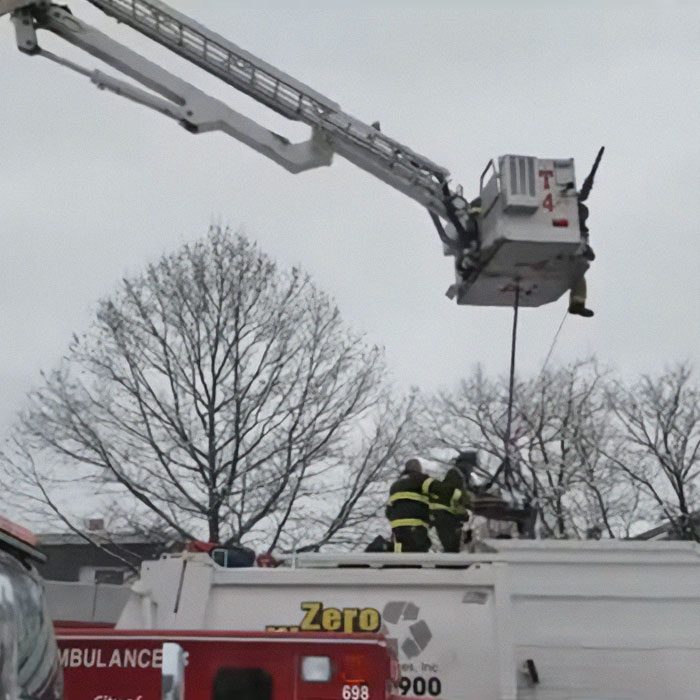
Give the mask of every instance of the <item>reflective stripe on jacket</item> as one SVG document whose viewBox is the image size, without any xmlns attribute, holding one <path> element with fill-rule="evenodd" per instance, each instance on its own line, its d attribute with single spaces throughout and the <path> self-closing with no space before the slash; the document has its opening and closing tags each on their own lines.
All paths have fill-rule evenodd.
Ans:
<svg viewBox="0 0 700 700">
<path fill-rule="evenodd" d="M 437 511 L 445 511 L 457 517 L 464 517 L 467 513 L 467 509 L 463 502 L 464 493 L 459 489 L 454 489 L 450 497 L 449 502 L 445 502 L 436 495 L 431 496 L 429 507 L 431 514 Z"/>
<path fill-rule="evenodd" d="M 415 527 L 429 527 L 430 512 L 429 507 L 431 494 L 440 483 L 433 478 L 423 474 L 411 472 L 405 473 L 391 485 L 389 498 L 386 510 L 386 514 L 391 524 L 392 528 L 408 526 Z"/>
<path fill-rule="evenodd" d="M 412 518 L 403 518 L 401 519 L 391 520 L 390 525 L 392 529 L 400 527 L 428 527 L 428 523 L 418 519 Z"/>
</svg>

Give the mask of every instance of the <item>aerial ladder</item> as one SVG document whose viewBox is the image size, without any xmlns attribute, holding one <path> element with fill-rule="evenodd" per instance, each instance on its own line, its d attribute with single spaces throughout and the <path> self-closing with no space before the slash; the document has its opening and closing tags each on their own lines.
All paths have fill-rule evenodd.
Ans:
<svg viewBox="0 0 700 700">
<path fill-rule="evenodd" d="M 42 0 L 0 0 L 0 15 L 11 13 L 19 49 L 27 54 L 43 56 L 87 76 L 95 85 L 170 116 L 193 134 L 218 130 L 234 137 L 293 173 L 330 165 L 335 152 L 426 207 L 442 241 L 444 253 L 455 259 L 455 280 L 446 293 L 459 304 L 505 306 L 539 306 L 556 300 L 582 278 L 593 256 L 588 245 L 584 202 L 601 154 L 580 192 L 576 191 L 573 159 L 544 159 L 510 154 L 489 162 L 480 179 L 479 198 L 466 200 L 461 186 L 451 184 L 449 171 L 381 132 L 379 122 L 369 125 L 344 112 L 336 103 L 158 0 L 88 0 L 92 5 L 210 73 L 288 119 L 303 122 L 311 128 L 310 139 L 297 144 L 268 129 L 77 18 L 66 6 Z M 82 66 L 42 48 L 39 44 L 37 30 L 47 30 L 106 63 L 140 85 Z"/>
</svg>

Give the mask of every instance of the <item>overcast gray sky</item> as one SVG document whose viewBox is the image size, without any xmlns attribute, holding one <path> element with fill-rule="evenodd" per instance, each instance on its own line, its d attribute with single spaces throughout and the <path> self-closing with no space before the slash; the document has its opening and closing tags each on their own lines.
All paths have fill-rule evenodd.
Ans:
<svg viewBox="0 0 700 700">
<path fill-rule="evenodd" d="M 553 362 L 593 353 L 625 373 L 655 371 L 678 359 L 699 360 L 700 174 L 700 2 L 470 2 L 373 0 L 296 2 L 208 0 L 179 2 L 172 5 L 341 104 L 344 110 L 367 122 L 381 120 L 383 131 L 449 169 L 470 198 L 476 195 L 479 175 L 489 158 L 506 153 L 576 158 L 579 185 L 601 144 L 607 148 L 590 201 L 591 242 L 598 256 L 588 276 L 593 319 L 567 318 Z M 167 118 L 96 88 L 85 78 L 44 60 L 19 54 L 8 17 L 0 25 L 0 431 L 4 431 L 41 370 L 55 366 L 74 332 L 87 328 L 95 300 L 113 290 L 120 277 L 205 232 L 211 221 L 243 229 L 282 265 L 300 264 L 336 298 L 347 321 L 384 347 L 398 381 L 430 388 L 452 385 L 479 361 L 491 372 L 507 373 L 512 313 L 508 309 L 457 307 L 443 295 L 452 280 L 452 258 L 445 258 L 428 216 L 417 204 L 338 157 L 331 167 L 295 176 L 221 133 L 193 137 Z M 306 127 L 280 119 L 105 16 L 82 0 L 70 0 L 71 11 L 188 78 L 295 140 L 306 136 Z M 522 312 L 517 365 L 522 372 L 538 372 L 567 304 L 565 300 Z M 92 68 L 99 62 L 43 32 L 42 45 Z"/>
</svg>

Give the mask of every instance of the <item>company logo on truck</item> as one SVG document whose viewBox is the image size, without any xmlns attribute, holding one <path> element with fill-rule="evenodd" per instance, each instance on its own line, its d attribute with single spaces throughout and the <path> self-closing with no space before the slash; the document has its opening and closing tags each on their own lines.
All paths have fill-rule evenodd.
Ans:
<svg viewBox="0 0 700 700">
<path fill-rule="evenodd" d="M 266 631 L 273 631 L 346 632 L 363 632 L 370 633 L 379 631 L 381 626 L 381 615 L 377 609 L 369 607 L 345 607 L 341 608 L 331 607 L 324 607 L 323 603 L 319 601 L 301 602 L 300 607 L 304 614 L 299 624 L 291 626 L 287 625 L 266 625 Z"/>
<path fill-rule="evenodd" d="M 385 605 L 382 616 L 384 624 L 381 629 L 382 633 L 395 640 L 404 657 L 411 659 L 419 655 L 428 645 L 432 638 L 432 633 L 426 621 L 419 618 L 420 608 L 411 601 L 392 601 Z"/>
<path fill-rule="evenodd" d="M 306 601 L 299 604 L 303 614 L 299 623 L 295 625 L 266 625 L 266 631 L 342 632 L 365 632 L 370 633 L 381 632 L 393 640 L 406 658 L 413 658 L 419 655 L 428 645 L 432 638 L 432 634 L 426 621 L 419 618 L 420 609 L 415 603 L 408 601 L 391 601 L 386 604 L 381 615 L 378 609 L 371 607 L 325 607 L 323 601 Z"/>
</svg>

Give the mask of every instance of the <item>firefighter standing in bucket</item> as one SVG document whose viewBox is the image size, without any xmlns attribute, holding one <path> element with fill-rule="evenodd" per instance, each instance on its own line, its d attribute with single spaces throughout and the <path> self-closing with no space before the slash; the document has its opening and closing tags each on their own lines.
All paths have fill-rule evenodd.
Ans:
<svg viewBox="0 0 700 700">
<path fill-rule="evenodd" d="M 386 514 L 392 529 L 393 552 L 427 552 L 430 548 L 430 540 L 428 533 L 430 522 L 430 507 L 431 497 L 447 503 L 463 497 L 462 491 L 423 473 L 420 461 L 415 458 L 407 461 L 399 478 L 391 485 L 389 499 L 386 510 Z"/>
</svg>

